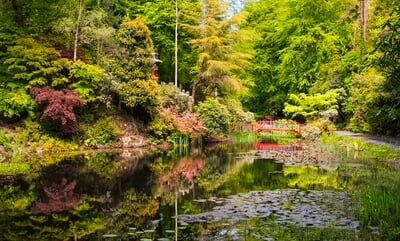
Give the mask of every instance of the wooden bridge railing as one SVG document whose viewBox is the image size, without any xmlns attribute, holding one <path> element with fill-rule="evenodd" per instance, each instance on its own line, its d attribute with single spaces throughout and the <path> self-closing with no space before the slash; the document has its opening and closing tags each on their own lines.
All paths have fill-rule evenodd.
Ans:
<svg viewBox="0 0 400 241">
<path fill-rule="evenodd" d="M 293 121 L 287 121 L 265 120 L 261 120 L 256 123 L 252 125 L 252 128 L 253 132 L 272 131 L 282 131 L 291 132 L 297 135 L 301 135 L 301 126 L 302 125 L 297 122 Z"/>
</svg>

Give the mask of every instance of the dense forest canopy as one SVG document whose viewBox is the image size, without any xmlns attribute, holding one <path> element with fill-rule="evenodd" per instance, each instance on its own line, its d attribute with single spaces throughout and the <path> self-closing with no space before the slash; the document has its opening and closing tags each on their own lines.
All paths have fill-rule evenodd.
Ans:
<svg viewBox="0 0 400 241">
<path fill-rule="evenodd" d="M 399 56 L 400 2 L 394 1 L 358 0 L 278 0 L 185 0 L 169 1 L 161 0 L 141 1 L 119 0 L 0 0 L 0 117 L 5 122 L 14 122 L 29 119 L 38 120 L 66 135 L 79 131 L 77 121 L 94 110 L 100 113 L 112 109 L 140 118 L 150 124 L 152 134 L 161 132 L 160 137 L 173 133 L 174 127 L 160 126 L 169 118 L 163 109 L 178 105 L 182 98 L 191 103 L 185 107 L 175 108 L 175 118 L 181 118 L 185 110 L 191 110 L 208 119 L 215 109 L 226 109 L 228 122 L 246 120 L 246 111 L 250 111 L 261 117 L 267 115 L 297 119 L 303 121 L 315 121 L 329 111 L 330 119 L 352 130 L 396 136 L 400 134 Z M 173 90 L 163 83 L 174 84 L 175 46 L 178 50 L 177 77 L 180 90 Z M 172 92 L 184 97 L 173 100 L 167 98 Z M 177 20 L 178 24 L 177 47 L 175 44 L 175 26 Z"/>
</svg>

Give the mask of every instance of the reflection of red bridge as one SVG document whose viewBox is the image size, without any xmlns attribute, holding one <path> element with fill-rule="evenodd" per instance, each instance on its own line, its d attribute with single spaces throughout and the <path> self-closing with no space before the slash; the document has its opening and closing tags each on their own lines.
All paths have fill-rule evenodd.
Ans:
<svg viewBox="0 0 400 241">
<path fill-rule="evenodd" d="M 258 150 L 278 151 L 291 152 L 297 151 L 301 151 L 302 150 L 302 146 L 297 144 L 278 144 L 272 143 L 256 142 L 255 145 L 255 149 Z"/>
<path fill-rule="evenodd" d="M 260 132 L 265 131 L 269 132 L 276 131 L 281 131 L 294 133 L 295 135 L 300 136 L 301 134 L 301 126 L 302 125 L 297 122 L 293 121 L 285 121 L 265 120 L 261 120 L 256 123 L 252 125 L 252 128 L 253 132 Z"/>
</svg>

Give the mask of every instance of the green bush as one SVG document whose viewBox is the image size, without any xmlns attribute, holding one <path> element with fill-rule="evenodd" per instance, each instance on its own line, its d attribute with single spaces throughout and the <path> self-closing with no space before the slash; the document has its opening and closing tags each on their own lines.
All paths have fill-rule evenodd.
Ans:
<svg viewBox="0 0 400 241">
<path fill-rule="evenodd" d="M 250 123 L 254 121 L 254 114 L 250 112 L 245 112 L 241 104 L 238 100 L 228 98 L 230 99 L 226 99 L 225 102 L 226 106 L 230 113 L 232 117 L 232 122 L 239 123 Z"/>
<path fill-rule="evenodd" d="M 11 145 L 9 145 L 12 139 L 10 135 L 4 130 L 0 130 L 0 145 L 1 145 L 6 149 L 4 150 L 8 150 L 10 146 Z"/>
<path fill-rule="evenodd" d="M 323 94 L 307 95 L 303 93 L 297 94 L 290 94 L 289 97 L 288 102 L 285 103 L 285 107 L 283 111 L 286 116 L 291 119 L 298 119 L 313 120 L 325 113 L 334 113 L 338 108 L 338 104 L 337 102 L 341 89 L 334 90 L 330 90 Z"/>
<path fill-rule="evenodd" d="M 95 146 L 99 144 L 106 144 L 110 143 L 120 134 L 120 130 L 114 124 L 111 117 L 105 117 L 107 118 L 102 118 L 98 120 L 95 124 L 88 129 L 85 134 L 85 144 L 89 146 Z"/>
<path fill-rule="evenodd" d="M 190 107 L 188 105 L 191 97 L 187 93 L 183 92 L 177 87 L 171 83 L 167 84 L 163 83 L 157 87 L 159 87 L 159 103 L 163 108 L 173 107 L 177 108 L 180 112 L 182 112 L 188 109 Z"/>
<path fill-rule="evenodd" d="M 173 133 L 176 129 L 173 122 L 173 118 L 172 117 L 168 111 L 162 111 L 165 109 L 159 108 L 158 113 L 153 120 L 149 125 L 148 130 L 149 134 L 157 139 L 162 140 L 164 140 Z"/>
<path fill-rule="evenodd" d="M 14 140 L 15 142 L 20 144 L 24 144 L 28 142 L 32 143 L 33 142 L 37 142 L 41 139 L 42 133 L 41 135 L 42 129 L 41 125 L 37 122 L 36 122 L 29 120 L 25 120 L 22 126 L 17 128 L 16 129 L 18 134 L 15 136 Z"/>
<path fill-rule="evenodd" d="M 218 100 L 212 98 L 208 98 L 208 99 L 202 102 L 197 105 L 195 110 L 203 124 L 206 130 L 206 135 L 223 135 L 227 133 L 229 129 L 230 124 L 233 118 L 227 107 L 218 102 Z"/>
</svg>

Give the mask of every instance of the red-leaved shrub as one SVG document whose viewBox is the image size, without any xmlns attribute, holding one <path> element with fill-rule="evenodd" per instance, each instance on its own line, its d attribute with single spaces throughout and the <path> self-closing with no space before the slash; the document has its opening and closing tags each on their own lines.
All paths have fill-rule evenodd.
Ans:
<svg viewBox="0 0 400 241">
<path fill-rule="evenodd" d="M 76 123 L 77 119 L 73 109 L 76 107 L 81 107 L 83 104 L 83 102 L 79 95 L 69 89 L 55 90 L 49 86 L 44 87 L 35 87 L 30 90 L 30 92 L 35 98 L 36 103 L 44 105 L 44 109 L 40 120 L 45 120 L 53 122 L 60 127 L 60 131 L 64 134 L 70 134 L 76 132 Z"/>
</svg>

